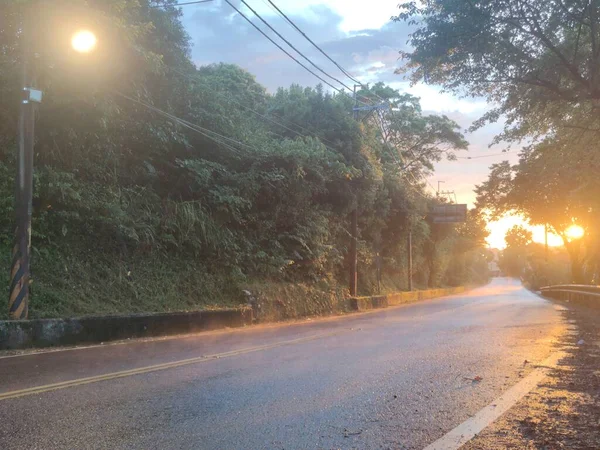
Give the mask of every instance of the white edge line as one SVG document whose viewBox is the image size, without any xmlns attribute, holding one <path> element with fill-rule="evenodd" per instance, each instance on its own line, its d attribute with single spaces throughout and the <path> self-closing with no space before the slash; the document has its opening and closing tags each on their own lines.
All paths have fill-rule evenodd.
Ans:
<svg viewBox="0 0 600 450">
<path fill-rule="evenodd" d="M 439 439 L 426 447 L 424 450 L 456 450 L 468 442 L 518 402 L 522 398 L 538 385 L 546 376 L 549 369 L 555 367 L 559 360 L 564 356 L 564 352 L 555 352 L 528 375 L 504 393 L 497 399 Z"/>
</svg>

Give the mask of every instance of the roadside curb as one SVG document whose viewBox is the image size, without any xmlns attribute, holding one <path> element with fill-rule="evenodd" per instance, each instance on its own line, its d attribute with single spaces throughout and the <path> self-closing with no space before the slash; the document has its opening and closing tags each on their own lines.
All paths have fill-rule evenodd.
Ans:
<svg viewBox="0 0 600 450">
<path fill-rule="evenodd" d="M 189 334 L 206 331 L 247 326 L 253 324 L 253 312 L 251 307 L 204 311 L 125 315 L 119 316 L 96 316 L 60 319 L 45 319 L 6 321 L 0 321 L 0 350 L 12 350 L 93 344 L 119 340 Z M 468 289 L 464 287 L 391 293 L 386 295 L 350 298 L 346 300 L 346 306 L 349 311 L 365 311 L 421 301 L 461 293 Z"/>
<path fill-rule="evenodd" d="M 9 350 L 98 343 L 123 339 L 152 337 L 192 333 L 227 328 L 243 327 L 252 323 L 252 308 L 235 308 L 234 309 L 167 313 L 87 317 L 63 319 L 47 319 L 8 321 L 0 321 L 0 350 Z"/>
<path fill-rule="evenodd" d="M 348 299 L 348 309 L 356 311 L 361 311 L 384 308 L 404 304 L 462 293 L 466 291 L 466 287 L 460 287 L 436 289 L 393 293 L 385 295 L 362 297 L 356 297 Z"/>
</svg>

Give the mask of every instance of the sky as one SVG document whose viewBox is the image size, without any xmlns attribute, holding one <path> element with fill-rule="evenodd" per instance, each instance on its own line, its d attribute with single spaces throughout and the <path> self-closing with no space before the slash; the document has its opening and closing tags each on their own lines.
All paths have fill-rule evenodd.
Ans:
<svg viewBox="0 0 600 450">
<path fill-rule="evenodd" d="M 442 92 L 439 87 L 421 84 L 413 86 L 400 75 L 393 73 L 403 63 L 399 59 L 399 50 L 410 50 L 407 43 L 411 29 L 407 24 L 390 20 L 398 11 L 398 0 L 271 0 L 314 41 L 337 62 L 363 83 L 383 82 L 403 92 L 408 92 L 420 98 L 423 110 L 428 113 L 444 114 L 456 121 L 464 131 L 490 108 L 481 98 L 461 98 Z M 271 92 L 282 86 L 288 86 L 293 83 L 309 86 L 317 85 L 320 81 L 291 60 L 242 18 L 223 0 L 184 7 L 183 21 L 192 43 L 192 59 L 198 65 L 220 62 L 235 63 L 255 75 L 257 80 Z M 475 202 L 474 186 L 486 180 L 491 164 L 506 160 L 516 164 L 518 157 L 518 147 L 511 153 L 502 154 L 502 145 L 489 147 L 493 137 L 501 131 L 502 123 L 489 125 L 473 133 L 464 133 L 470 144 L 468 152 L 462 152 L 457 156 L 486 157 L 437 163 L 434 175 L 428 180 L 432 191 L 440 184 L 442 190 L 455 191 L 458 203 L 467 203 L 471 208 Z M 351 86 L 352 82 L 287 23 L 266 0 L 245 0 L 249 5 L 308 57 L 327 72 Z M 488 245 L 498 248 L 504 247 L 504 235 L 511 226 L 525 223 L 520 217 L 507 217 L 489 225 L 490 233 Z M 262 23 L 238 0 L 231 0 L 239 9 L 264 29 Z M 544 229 L 532 228 L 535 242 L 544 242 Z M 561 245 L 558 236 L 550 236 L 549 245 Z M 271 37 L 279 41 L 272 32 L 267 32 Z"/>
</svg>

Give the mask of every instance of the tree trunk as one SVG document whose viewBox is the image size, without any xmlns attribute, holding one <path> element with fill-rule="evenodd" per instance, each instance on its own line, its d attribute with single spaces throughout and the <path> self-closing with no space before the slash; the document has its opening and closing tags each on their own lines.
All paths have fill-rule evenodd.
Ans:
<svg viewBox="0 0 600 450">
<path fill-rule="evenodd" d="M 569 255 L 571 266 L 571 282 L 577 284 L 586 284 L 587 282 L 584 272 L 583 267 L 583 262 L 581 258 L 580 259 L 581 247 L 580 242 L 569 242 L 564 235 L 561 234 L 565 247 Z"/>
</svg>

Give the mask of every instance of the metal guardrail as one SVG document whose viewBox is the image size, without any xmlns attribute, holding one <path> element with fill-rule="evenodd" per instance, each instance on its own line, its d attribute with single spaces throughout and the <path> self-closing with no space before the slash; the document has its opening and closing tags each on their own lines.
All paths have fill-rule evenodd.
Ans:
<svg viewBox="0 0 600 450">
<path fill-rule="evenodd" d="M 594 285 L 583 285 L 570 284 L 566 285 L 562 285 L 548 286 L 540 288 L 540 291 L 543 296 L 555 299 L 585 303 L 594 303 L 596 305 L 600 306 L 600 286 Z"/>
</svg>

